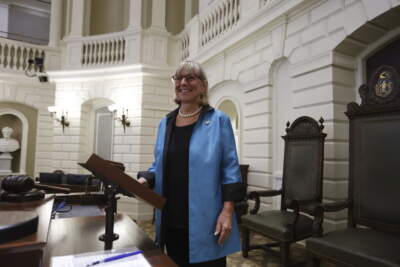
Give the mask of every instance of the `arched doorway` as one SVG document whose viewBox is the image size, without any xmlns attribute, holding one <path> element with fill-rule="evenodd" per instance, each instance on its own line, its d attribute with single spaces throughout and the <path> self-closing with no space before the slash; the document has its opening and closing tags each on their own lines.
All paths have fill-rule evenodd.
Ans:
<svg viewBox="0 0 400 267">
<path fill-rule="evenodd" d="M 239 119 L 239 115 L 234 103 L 231 100 L 228 99 L 224 100 L 219 104 L 218 109 L 222 111 L 228 115 L 230 119 L 232 126 L 235 138 L 236 146 L 237 152 L 238 150 L 238 155 L 240 155 L 240 145 L 239 147 L 240 141 L 240 134 Z"/>
<path fill-rule="evenodd" d="M 81 105 L 81 121 L 85 121 L 85 127 L 80 138 L 84 139 L 82 143 L 83 147 L 83 153 L 82 157 L 86 159 L 93 153 L 97 154 L 101 157 L 108 160 L 112 160 L 113 147 L 114 121 L 113 113 L 109 111 L 107 107 L 114 103 L 111 100 L 99 98 L 87 101 Z"/>
</svg>

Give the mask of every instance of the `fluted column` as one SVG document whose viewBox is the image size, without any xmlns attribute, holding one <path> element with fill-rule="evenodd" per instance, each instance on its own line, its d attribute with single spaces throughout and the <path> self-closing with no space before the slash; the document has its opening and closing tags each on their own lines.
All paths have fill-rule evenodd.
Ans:
<svg viewBox="0 0 400 267">
<path fill-rule="evenodd" d="M 166 20 L 166 0 L 153 0 L 152 7 L 152 11 L 151 28 L 155 28 L 163 30 L 166 30 L 166 24 L 165 26 Z"/>
<path fill-rule="evenodd" d="M 130 0 L 129 12 L 129 16 L 128 29 L 142 29 L 141 25 L 142 11 L 142 0 Z"/>
<path fill-rule="evenodd" d="M 52 0 L 51 5 L 50 29 L 49 36 L 49 46 L 53 47 L 57 47 L 60 39 L 61 39 L 62 8 L 62 0 Z"/>
</svg>

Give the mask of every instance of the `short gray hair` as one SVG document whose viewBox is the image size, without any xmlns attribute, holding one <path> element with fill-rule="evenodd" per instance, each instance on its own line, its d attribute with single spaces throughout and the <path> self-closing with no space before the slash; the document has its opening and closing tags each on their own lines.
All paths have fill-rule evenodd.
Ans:
<svg viewBox="0 0 400 267">
<path fill-rule="evenodd" d="M 182 61 L 177 68 L 174 74 L 174 75 L 178 75 L 184 72 L 186 73 L 195 75 L 197 78 L 201 80 L 205 88 L 205 92 L 201 95 L 200 100 L 200 105 L 207 105 L 209 104 L 208 99 L 208 82 L 207 77 L 204 71 L 199 63 L 192 61 L 187 61 L 189 60 L 185 61 Z M 181 101 L 176 98 L 174 100 L 179 106 Z"/>
</svg>

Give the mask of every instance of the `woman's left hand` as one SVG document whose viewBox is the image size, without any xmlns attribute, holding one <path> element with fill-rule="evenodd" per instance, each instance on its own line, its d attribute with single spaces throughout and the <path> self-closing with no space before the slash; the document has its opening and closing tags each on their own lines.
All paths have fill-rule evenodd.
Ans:
<svg viewBox="0 0 400 267">
<path fill-rule="evenodd" d="M 232 216 L 234 208 L 234 204 L 230 201 L 226 201 L 225 203 L 224 201 L 224 206 L 217 220 L 217 222 L 215 230 L 214 235 L 219 235 L 218 242 L 219 245 L 222 245 L 228 237 L 231 231 L 232 227 Z"/>
</svg>

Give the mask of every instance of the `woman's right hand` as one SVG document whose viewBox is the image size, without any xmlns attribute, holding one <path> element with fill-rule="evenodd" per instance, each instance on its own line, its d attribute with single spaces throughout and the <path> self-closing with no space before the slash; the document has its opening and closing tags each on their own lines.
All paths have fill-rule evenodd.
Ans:
<svg viewBox="0 0 400 267">
<path fill-rule="evenodd" d="M 148 184 L 147 180 L 143 177 L 141 177 L 137 179 L 138 182 L 143 185 L 148 185 Z"/>
</svg>

